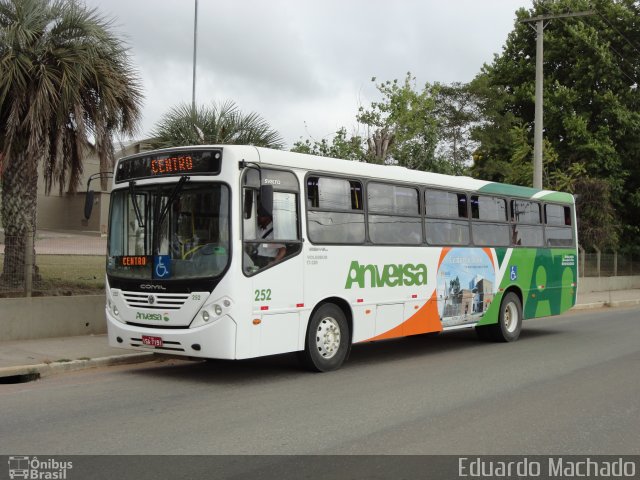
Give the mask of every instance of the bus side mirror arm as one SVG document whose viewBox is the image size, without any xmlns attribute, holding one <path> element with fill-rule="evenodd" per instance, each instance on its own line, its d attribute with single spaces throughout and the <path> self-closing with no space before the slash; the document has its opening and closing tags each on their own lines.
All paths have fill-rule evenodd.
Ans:
<svg viewBox="0 0 640 480">
<path fill-rule="evenodd" d="M 94 174 L 90 175 L 87 184 L 86 194 L 85 196 L 84 215 L 86 220 L 89 220 L 92 212 L 94 199 L 94 191 L 90 189 L 90 184 L 93 179 L 105 177 L 110 178 L 113 176 L 113 172 L 108 171 L 106 172 L 101 172 Z"/>
<path fill-rule="evenodd" d="M 242 160 L 237 163 L 240 170 L 247 168 L 252 168 L 258 171 L 260 184 L 259 191 L 259 200 L 258 209 L 271 217 L 273 213 L 273 185 L 262 185 L 262 170 L 260 165 L 256 163 Z"/>
</svg>

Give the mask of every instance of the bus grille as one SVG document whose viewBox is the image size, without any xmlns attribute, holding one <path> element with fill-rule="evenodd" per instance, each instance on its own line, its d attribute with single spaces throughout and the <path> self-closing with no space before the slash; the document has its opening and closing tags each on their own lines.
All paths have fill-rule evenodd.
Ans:
<svg viewBox="0 0 640 480">
<path fill-rule="evenodd" d="M 191 294 L 171 294 L 132 292 L 125 292 L 123 294 L 124 299 L 129 307 L 150 309 L 176 310 L 181 308 L 189 297 Z"/>
</svg>

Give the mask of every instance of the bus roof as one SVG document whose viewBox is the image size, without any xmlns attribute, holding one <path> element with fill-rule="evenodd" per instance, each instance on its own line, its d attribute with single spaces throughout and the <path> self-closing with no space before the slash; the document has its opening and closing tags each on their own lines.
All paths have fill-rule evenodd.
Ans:
<svg viewBox="0 0 640 480">
<path fill-rule="evenodd" d="M 466 176 L 457 176 L 414 170 L 399 166 L 370 164 L 362 162 L 352 161 L 257 147 L 261 163 L 291 168 L 299 168 L 320 173 L 328 173 L 412 183 L 423 185 L 475 191 L 482 193 L 574 204 L 574 199 L 571 194 L 501 183 L 485 181 Z"/>
<path fill-rule="evenodd" d="M 301 169 L 321 173 L 345 175 L 362 178 L 395 181 L 437 187 L 441 187 L 461 190 L 474 191 L 481 193 L 573 204 L 575 199 L 571 194 L 547 190 L 539 190 L 533 188 L 476 179 L 466 176 L 457 176 L 414 170 L 399 166 L 371 164 L 360 162 L 266 148 L 240 145 L 202 145 L 186 146 L 143 152 L 125 157 L 120 160 L 157 153 L 184 150 L 215 148 L 221 148 L 234 151 L 241 156 L 253 157 L 257 151 L 259 163 L 294 169 Z"/>
</svg>

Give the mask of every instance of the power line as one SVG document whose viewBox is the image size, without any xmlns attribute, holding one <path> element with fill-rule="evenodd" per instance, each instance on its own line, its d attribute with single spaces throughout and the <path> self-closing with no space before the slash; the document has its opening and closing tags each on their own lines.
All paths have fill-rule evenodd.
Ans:
<svg viewBox="0 0 640 480">
<path fill-rule="evenodd" d="M 597 10 L 593 10 L 592 12 L 597 14 L 603 20 L 625 40 L 636 52 L 640 53 L 640 52 L 632 42 L 626 37 L 613 25 L 609 22 L 607 18 L 602 15 L 602 13 Z M 607 41 L 603 37 L 602 41 L 609 49 L 612 52 L 616 55 L 623 61 L 629 64 L 634 72 L 636 68 L 636 65 L 619 52 Z M 616 66 L 621 74 L 634 84 L 636 85 L 640 83 L 637 79 L 627 73 L 617 61 Z M 584 43 L 591 47 L 595 51 L 597 52 L 596 47 L 585 40 Z M 566 26 L 570 26 L 566 23 L 566 18 L 560 18 Z M 552 14 L 549 10 L 542 5 L 547 14 Z M 574 33 L 569 27 L 568 31 L 573 34 Z"/>
<path fill-rule="evenodd" d="M 520 23 L 536 23 L 536 65 L 535 88 L 535 104 L 534 135 L 533 188 L 542 189 L 542 180 L 543 163 L 542 159 L 543 135 L 543 42 L 545 23 L 553 19 L 563 19 L 573 17 L 579 17 L 593 15 L 594 11 L 590 11 L 563 13 L 565 14 L 551 14 L 541 15 L 528 19 L 520 20 Z"/>
<path fill-rule="evenodd" d="M 636 52 L 640 54 L 640 50 L 618 29 L 603 15 L 598 11 L 596 9 L 596 13 L 613 29 L 633 48 Z"/>
<path fill-rule="evenodd" d="M 610 42 L 603 38 L 602 37 L 602 42 L 611 52 L 619 57 L 621 61 L 628 63 L 635 71 L 635 66 L 633 62 L 628 59 L 622 54 L 612 46 Z M 618 69 L 621 74 L 634 84 L 640 83 L 637 79 L 630 75 L 624 70 L 619 62 L 615 62 L 615 65 Z M 596 46 L 586 41 L 583 42 L 590 47 L 596 52 L 597 52 Z M 577 38 L 581 37 L 576 36 L 572 30 L 568 27 L 568 31 Z M 564 19 L 561 20 L 566 23 Z"/>
</svg>

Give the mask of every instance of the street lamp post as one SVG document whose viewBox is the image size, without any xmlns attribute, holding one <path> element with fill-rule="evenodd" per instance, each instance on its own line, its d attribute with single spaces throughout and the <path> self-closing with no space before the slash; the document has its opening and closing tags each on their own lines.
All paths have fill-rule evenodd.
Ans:
<svg viewBox="0 0 640 480">
<path fill-rule="evenodd" d="M 196 80 L 196 69 L 197 47 L 197 28 L 198 6 L 198 0 L 195 0 L 194 25 L 193 48 L 193 67 L 192 90 L 192 109 L 195 113 L 195 102 Z"/>
</svg>

